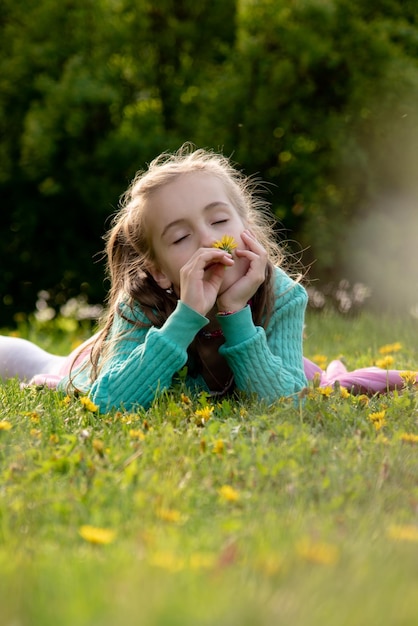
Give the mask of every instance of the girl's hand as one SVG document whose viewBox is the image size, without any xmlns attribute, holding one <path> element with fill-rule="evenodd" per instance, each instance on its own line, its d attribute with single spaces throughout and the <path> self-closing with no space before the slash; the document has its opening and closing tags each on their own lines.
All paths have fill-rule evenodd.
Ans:
<svg viewBox="0 0 418 626">
<path fill-rule="evenodd" d="M 248 260 L 248 268 L 245 274 L 226 290 L 218 295 L 217 302 L 218 311 L 236 311 L 245 307 L 251 298 L 265 279 L 265 273 L 267 262 L 267 253 L 248 229 L 241 234 L 241 238 L 248 249 L 236 249 L 235 252 L 236 257 Z"/>
<path fill-rule="evenodd" d="M 223 250 L 212 248 L 199 248 L 180 270 L 180 300 L 204 316 L 214 307 L 218 295 L 219 289 L 224 278 L 225 267 L 235 265 L 231 255 Z"/>
</svg>

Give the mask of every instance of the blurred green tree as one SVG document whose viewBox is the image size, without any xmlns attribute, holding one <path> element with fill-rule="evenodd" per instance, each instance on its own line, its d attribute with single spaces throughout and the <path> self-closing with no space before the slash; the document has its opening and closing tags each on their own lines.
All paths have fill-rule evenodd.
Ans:
<svg viewBox="0 0 418 626">
<path fill-rule="evenodd" d="M 84 290 L 93 302 L 104 299 L 103 266 L 93 262 L 106 222 L 134 173 L 161 151 L 175 149 L 185 141 L 224 151 L 246 172 L 267 181 L 266 192 L 276 215 L 302 246 L 310 248 L 305 261 L 316 260 L 312 273 L 331 278 L 346 270 L 353 243 L 344 250 L 344 233 L 366 216 L 382 196 L 417 198 L 418 17 L 415 1 L 375 0 L 204 0 L 197 3 L 192 0 L 64 0 L 61 4 L 50 0 L 4 0 L 0 6 L 0 228 L 2 232 L 0 290 L 0 323 L 9 322 L 16 311 L 32 309 L 39 289 L 48 289 L 55 305 Z"/>
</svg>

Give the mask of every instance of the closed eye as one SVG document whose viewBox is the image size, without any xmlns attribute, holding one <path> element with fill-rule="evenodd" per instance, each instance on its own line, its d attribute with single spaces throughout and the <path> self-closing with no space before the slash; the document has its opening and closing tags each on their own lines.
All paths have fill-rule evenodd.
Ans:
<svg viewBox="0 0 418 626">
<path fill-rule="evenodd" d="M 229 220 L 226 218 L 221 220 L 215 220 L 217 221 L 213 222 L 214 225 L 218 224 L 222 224 L 227 222 Z"/>
<path fill-rule="evenodd" d="M 185 235 L 184 235 L 174 241 L 173 240 L 173 245 L 179 244 L 181 242 L 186 239 L 189 235 L 187 234 Z"/>
</svg>

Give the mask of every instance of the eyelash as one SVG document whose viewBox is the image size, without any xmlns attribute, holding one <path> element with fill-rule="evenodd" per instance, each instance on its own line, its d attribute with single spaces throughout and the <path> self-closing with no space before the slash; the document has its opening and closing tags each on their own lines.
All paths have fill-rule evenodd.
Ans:
<svg viewBox="0 0 418 626">
<path fill-rule="evenodd" d="M 188 237 L 188 235 L 185 235 L 179 238 L 179 239 L 174 241 L 173 244 L 174 245 L 175 245 L 179 243 Z"/>
<path fill-rule="evenodd" d="M 225 223 L 228 221 L 228 218 L 223 218 L 225 219 L 218 220 L 212 223 L 212 225 L 224 224 Z M 173 242 L 173 246 L 174 245 L 178 244 L 189 236 L 190 235 L 185 235 L 181 237 Z"/>
</svg>

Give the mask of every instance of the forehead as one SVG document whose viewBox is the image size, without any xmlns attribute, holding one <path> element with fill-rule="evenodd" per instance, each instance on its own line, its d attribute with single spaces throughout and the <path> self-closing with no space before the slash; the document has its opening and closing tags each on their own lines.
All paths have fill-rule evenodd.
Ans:
<svg viewBox="0 0 418 626">
<path fill-rule="evenodd" d="M 217 203 L 233 208 L 228 196 L 224 182 L 214 174 L 207 172 L 200 172 L 196 171 L 182 174 L 152 192 L 145 203 L 145 222 L 147 229 L 151 229 L 154 233 L 158 231 L 162 232 L 167 224 L 175 219 L 185 219 L 205 209 L 209 205 Z"/>
</svg>

